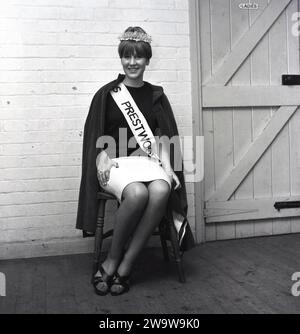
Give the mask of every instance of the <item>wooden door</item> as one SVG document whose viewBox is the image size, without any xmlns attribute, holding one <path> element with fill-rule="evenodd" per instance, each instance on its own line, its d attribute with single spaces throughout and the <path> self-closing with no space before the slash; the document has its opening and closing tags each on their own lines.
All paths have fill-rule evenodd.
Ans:
<svg viewBox="0 0 300 334">
<path fill-rule="evenodd" d="M 299 36 L 295 32 L 295 18 L 299 10 L 299 0 L 252 0 L 253 9 L 246 9 L 242 4 L 248 4 L 250 0 L 201 0 L 199 5 L 200 15 L 203 126 L 205 145 L 205 178 L 204 182 L 205 206 L 206 240 L 226 239 L 243 237 L 300 232 L 300 208 L 276 210 L 274 204 L 280 201 L 300 201 L 300 112 L 297 108 L 300 104 L 300 86 L 282 86 L 281 81 L 282 74 L 299 74 Z"/>
</svg>

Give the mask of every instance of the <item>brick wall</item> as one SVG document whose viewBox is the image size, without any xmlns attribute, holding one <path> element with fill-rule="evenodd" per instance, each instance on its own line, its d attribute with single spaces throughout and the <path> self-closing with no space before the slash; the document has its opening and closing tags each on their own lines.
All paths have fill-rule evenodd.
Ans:
<svg viewBox="0 0 300 334">
<path fill-rule="evenodd" d="M 75 224 L 81 168 L 82 135 L 84 123 L 93 94 L 104 84 L 113 79 L 122 71 L 117 54 L 118 35 L 129 25 L 141 25 L 153 36 L 153 58 L 144 79 L 163 86 L 170 99 L 178 122 L 180 133 L 184 135 L 192 133 L 191 81 L 190 77 L 188 0 L 8 0 L 0 4 L 0 141 L 0 258 L 23 257 L 85 252 L 92 250 L 92 240 L 82 240 L 80 231 L 75 230 Z M 193 185 L 189 183 L 188 188 L 190 222 L 194 225 L 194 210 Z M 108 207 L 109 215 L 115 207 Z"/>
</svg>

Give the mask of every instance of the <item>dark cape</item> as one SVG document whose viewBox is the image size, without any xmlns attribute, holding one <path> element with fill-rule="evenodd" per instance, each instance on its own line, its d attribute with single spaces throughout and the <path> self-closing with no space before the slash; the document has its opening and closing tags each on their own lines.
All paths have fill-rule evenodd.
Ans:
<svg viewBox="0 0 300 334">
<path fill-rule="evenodd" d="M 97 176 L 96 158 L 102 149 L 96 147 L 96 143 L 99 137 L 104 136 L 106 103 L 109 92 L 124 80 L 125 76 L 120 74 L 117 79 L 104 86 L 94 95 L 85 124 L 84 129 L 82 160 L 82 172 L 79 196 L 77 216 L 76 228 L 83 230 L 85 236 L 94 235 L 96 227 L 98 203 L 97 196 L 97 192 L 101 190 Z M 185 251 L 191 248 L 195 245 L 193 236 L 187 218 L 187 209 L 188 209 L 185 183 L 182 167 L 181 171 L 175 171 L 181 184 L 181 188 L 176 190 L 172 189 L 165 214 L 163 219 L 170 221 L 174 221 L 174 212 L 183 219 L 180 226 L 177 230 L 180 243 L 180 250 Z M 157 113 L 158 124 L 161 131 L 161 135 L 165 135 L 170 138 L 174 136 L 178 136 L 178 130 L 171 106 L 164 92 L 162 87 L 151 85 L 153 92 L 153 112 Z M 174 153 L 171 148 L 170 157 L 171 164 L 173 168 L 174 161 L 173 157 Z"/>
</svg>

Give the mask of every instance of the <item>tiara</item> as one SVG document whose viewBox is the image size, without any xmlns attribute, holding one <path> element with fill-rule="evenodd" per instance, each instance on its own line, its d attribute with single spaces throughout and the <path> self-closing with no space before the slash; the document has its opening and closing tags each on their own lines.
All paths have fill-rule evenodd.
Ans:
<svg viewBox="0 0 300 334">
<path fill-rule="evenodd" d="M 119 36 L 119 40 L 122 41 L 133 40 L 137 42 L 142 41 L 151 44 L 152 40 L 151 36 L 150 36 L 147 34 L 142 32 L 138 32 L 136 31 L 134 32 L 126 32 Z"/>
</svg>

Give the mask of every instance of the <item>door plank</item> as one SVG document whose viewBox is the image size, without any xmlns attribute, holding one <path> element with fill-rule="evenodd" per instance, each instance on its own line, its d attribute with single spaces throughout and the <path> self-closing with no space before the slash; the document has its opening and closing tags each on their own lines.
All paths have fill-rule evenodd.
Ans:
<svg viewBox="0 0 300 334">
<path fill-rule="evenodd" d="M 300 175 L 299 171 L 300 159 L 300 113 L 298 112 L 291 120 L 289 125 L 290 129 L 290 147 L 291 157 L 290 155 L 291 194 L 292 196 L 300 193 Z M 299 37 L 291 35 L 292 27 L 295 23 L 295 21 L 292 21 L 292 16 L 296 13 L 300 11 L 300 1 L 295 0 L 291 6 L 289 6 L 287 13 L 288 21 L 288 41 L 289 45 L 288 62 L 288 73 L 300 73 L 300 55 L 299 51 L 300 47 L 299 43 L 300 43 Z M 300 232 L 300 218 L 291 218 L 291 232 L 294 233 Z"/>
<path fill-rule="evenodd" d="M 290 144 L 289 138 L 290 134 L 289 124 L 288 123 L 274 141 L 271 148 L 272 156 L 272 193 L 273 197 L 284 196 L 290 196 L 290 152 L 289 148 Z M 270 85 L 281 85 L 281 75 L 288 72 L 289 34 L 287 20 L 288 22 L 287 11 L 285 15 L 281 15 L 277 21 L 270 30 Z M 290 232 L 290 223 L 288 218 L 276 218 L 274 217 L 272 226 L 273 234 Z M 292 104 L 293 98 L 290 96 L 283 96 L 286 100 L 280 105 Z M 292 88 L 289 92 L 293 92 L 293 88 L 298 88 L 300 87 L 283 87 L 286 88 Z M 295 105 L 299 105 L 300 103 L 294 103 Z M 271 109 L 274 113 L 274 108 Z M 300 92 L 300 88 L 299 90 L 298 96 Z M 289 7 L 293 4 L 292 2 Z"/>
<path fill-rule="evenodd" d="M 233 167 L 233 111 L 229 109 L 223 109 L 217 112 L 213 111 L 213 124 L 214 146 L 214 160 L 215 182 L 216 189 L 224 180 L 224 170 L 231 170 Z M 212 40 L 212 71 L 217 66 L 220 59 L 223 59 L 232 47 L 232 42 L 230 24 L 230 0 L 210 0 L 211 18 L 211 30 L 213 31 Z M 231 238 L 235 238 L 235 224 L 227 224 L 224 228 L 220 225 L 217 226 L 216 236 L 218 240 Z"/>
<path fill-rule="evenodd" d="M 269 85 L 270 81 L 269 36 L 267 32 L 251 55 L 252 65 L 252 85 Z M 253 198 L 258 198 L 271 197 L 272 192 L 271 175 L 271 151 L 267 149 L 252 170 L 253 178 Z M 259 107 L 253 107 L 253 120 L 252 124 L 253 138 L 254 142 L 258 138 L 266 127 L 272 115 L 271 108 Z M 268 235 L 272 234 L 272 221 L 256 220 L 254 224 L 254 235 Z M 259 15 L 259 11 L 251 11 L 250 15 L 253 22 L 256 20 Z M 268 0 L 262 0 L 265 7 L 271 2 Z"/>
<path fill-rule="evenodd" d="M 247 104 L 246 108 L 233 108 L 233 137 L 234 165 L 238 164 L 243 155 L 246 148 L 250 146 L 252 141 L 252 109 L 251 104 Z M 237 1 L 231 1 L 231 33 L 233 46 L 238 42 L 248 30 L 251 26 L 249 11 L 245 11 L 240 9 Z M 251 57 L 248 57 L 230 81 L 227 87 L 233 88 L 237 86 L 251 86 Z M 252 198 L 253 194 L 253 178 L 251 174 L 250 177 L 247 177 L 234 194 L 233 197 L 235 200 Z M 235 223 L 236 238 L 245 237 L 250 237 L 254 235 L 254 225 L 252 221 L 248 221 L 241 224 Z"/>
</svg>

